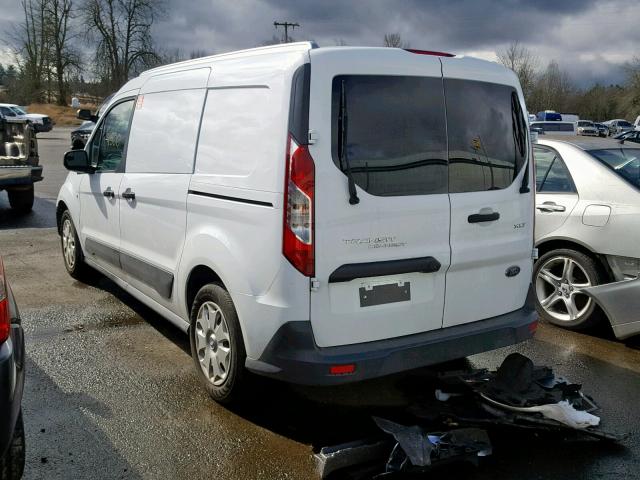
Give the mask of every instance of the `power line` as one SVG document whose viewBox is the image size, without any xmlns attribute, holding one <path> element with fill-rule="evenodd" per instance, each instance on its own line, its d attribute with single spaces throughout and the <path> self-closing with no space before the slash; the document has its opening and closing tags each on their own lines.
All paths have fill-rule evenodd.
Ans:
<svg viewBox="0 0 640 480">
<path fill-rule="evenodd" d="M 279 26 L 280 26 L 284 27 L 285 35 L 285 43 L 289 43 L 289 41 L 288 28 L 291 27 L 293 31 L 296 27 L 300 27 L 300 26 L 297 22 L 293 23 L 285 21 L 286 22 L 280 22 L 274 21 L 274 26 L 277 30 Z"/>
</svg>

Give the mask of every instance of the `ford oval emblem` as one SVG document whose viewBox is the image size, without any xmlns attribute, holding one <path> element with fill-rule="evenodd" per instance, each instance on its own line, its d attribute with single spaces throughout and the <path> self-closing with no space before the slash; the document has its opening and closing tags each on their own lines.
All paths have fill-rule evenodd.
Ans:
<svg viewBox="0 0 640 480">
<path fill-rule="evenodd" d="M 508 277 L 514 277 L 519 274 L 521 270 L 519 266 L 512 266 L 506 269 L 505 275 Z"/>
</svg>

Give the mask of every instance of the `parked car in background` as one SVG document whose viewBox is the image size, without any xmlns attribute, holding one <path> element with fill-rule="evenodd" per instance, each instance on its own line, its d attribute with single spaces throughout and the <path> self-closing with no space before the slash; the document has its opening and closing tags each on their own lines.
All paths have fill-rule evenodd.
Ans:
<svg viewBox="0 0 640 480">
<path fill-rule="evenodd" d="M 7 119 L 0 119 L 0 191 L 6 190 L 11 208 L 19 213 L 28 213 L 32 208 L 34 201 L 34 183 L 42 180 L 43 167 L 39 163 L 38 148 L 36 136 L 33 130 L 33 125 L 23 119 L 16 119 L 11 117 Z"/>
<path fill-rule="evenodd" d="M 580 120 L 576 122 L 577 128 L 577 135 L 594 136 L 598 136 L 598 130 L 594 123 L 590 121 L 586 120 Z"/>
<path fill-rule="evenodd" d="M 317 48 L 313 43 L 301 42 L 241 51 L 155 68 L 128 82 L 109 103 L 85 149 L 66 152 L 64 163 L 70 172 L 57 198 L 57 218 L 66 270 L 79 278 L 91 267 L 105 274 L 189 334 L 194 364 L 203 385 L 215 400 L 228 403 L 241 393 L 246 370 L 295 383 L 330 385 L 382 376 L 516 343 L 532 336 L 536 323 L 531 285 L 534 207 L 533 169 L 523 95 L 515 73 L 499 65 L 477 59 L 390 48 Z"/>
<path fill-rule="evenodd" d="M 577 114 L 573 114 L 561 113 L 560 116 L 561 114 L 562 121 L 569 122 L 577 123 L 580 119 L 580 118 Z"/>
<path fill-rule="evenodd" d="M 6 104 L 0 103 L 0 115 L 6 118 L 18 119 L 22 119 L 26 120 L 33 125 L 34 130 L 36 133 L 49 131 L 53 128 L 54 123 L 49 116 L 41 114 L 31 113 L 27 113 L 23 108 L 13 104 Z"/>
<path fill-rule="evenodd" d="M 19 313 L 15 300 L 5 274 L 2 260 L 0 257 L 0 413 L 0 480 L 19 480 L 22 476 L 25 458 L 25 436 L 22 417 L 21 405 L 24 383 L 24 367 L 25 363 L 24 344 L 24 335 Z"/>
<path fill-rule="evenodd" d="M 611 323 L 616 337 L 623 339 L 640 333 L 640 323 L 637 316 L 640 309 L 640 212 L 640 146 L 633 144 L 621 144 L 615 140 L 576 138 L 564 140 L 540 138 L 534 148 L 536 164 L 536 243 L 539 253 L 534 272 L 537 307 L 541 316 L 550 322 L 571 329 L 584 329 L 606 319 Z"/>
<path fill-rule="evenodd" d="M 613 138 L 617 140 L 627 142 L 640 143 L 640 131 L 638 130 L 629 130 L 631 131 L 626 131 L 615 136 Z"/>
<path fill-rule="evenodd" d="M 561 114 L 556 112 L 552 110 L 547 110 L 539 112 L 536 115 L 536 120 L 539 121 L 561 121 L 563 120 Z"/>
<path fill-rule="evenodd" d="M 604 123 L 608 126 L 609 130 L 609 135 L 615 135 L 621 133 L 625 131 L 632 130 L 636 127 L 632 124 L 626 120 L 622 119 L 616 119 L 605 122 Z"/>
<path fill-rule="evenodd" d="M 85 145 L 94 129 L 96 124 L 89 120 L 83 122 L 80 126 L 70 132 L 72 149 L 82 149 Z"/>
<path fill-rule="evenodd" d="M 597 128 L 599 137 L 607 137 L 609 132 L 609 130 L 608 126 L 602 123 L 594 123 L 594 126 Z"/>
<path fill-rule="evenodd" d="M 97 119 L 103 114 L 105 109 L 113 95 L 113 94 L 106 96 L 94 115 L 88 110 L 78 110 L 78 118 L 85 119 L 85 121 L 77 128 L 71 131 L 71 143 L 72 149 L 83 149 L 95 127 Z"/>
<path fill-rule="evenodd" d="M 549 134 L 558 135 L 563 135 L 576 136 L 576 124 L 572 122 L 552 121 L 537 121 L 535 122 L 531 122 L 530 127 L 531 130 L 543 135 Z"/>
</svg>

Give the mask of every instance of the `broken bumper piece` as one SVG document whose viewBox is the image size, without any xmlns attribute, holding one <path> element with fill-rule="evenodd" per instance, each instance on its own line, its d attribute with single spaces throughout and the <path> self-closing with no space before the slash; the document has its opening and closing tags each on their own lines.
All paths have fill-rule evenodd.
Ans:
<svg viewBox="0 0 640 480">
<path fill-rule="evenodd" d="M 587 288 L 586 287 L 583 291 L 595 300 L 598 305 L 603 309 L 610 322 L 616 337 L 621 340 L 640 334 L 640 277 L 633 280 L 628 280 L 605 284 Z"/>
</svg>

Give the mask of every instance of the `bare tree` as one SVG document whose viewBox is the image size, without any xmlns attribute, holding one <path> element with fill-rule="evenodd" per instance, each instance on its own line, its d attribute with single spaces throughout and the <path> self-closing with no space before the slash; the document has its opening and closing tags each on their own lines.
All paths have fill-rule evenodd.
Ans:
<svg viewBox="0 0 640 480">
<path fill-rule="evenodd" d="M 384 36 L 384 41 L 383 45 L 386 47 L 397 48 L 409 48 L 409 43 L 402 40 L 400 33 L 386 33 Z"/>
<path fill-rule="evenodd" d="M 45 10 L 46 18 L 46 29 L 51 51 L 51 65 L 55 71 L 57 87 L 57 100 L 59 105 L 66 105 L 67 91 L 67 79 L 70 69 L 74 68 L 79 69 L 80 65 L 80 55 L 71 44 L 71 40 L 74 35 L 71 29 L 71 22 L 74 17 L 74 13 L 72 0 L 46 0 Z"/>
<path fill-rule="evenodd" d="M 531 101 L 527 102 L 536 109 L 553 109 L 561 112 L 571 110 L 573 98 L 577 90 L 566 71 L 562 70 L 557 62 L 552 60 L 544 71 L 537 79 L 531 95 Z"/>
<path fill-rule="evenodd" d="M 43 86 L 42 82 L 48 66 L 49 56 L 49 43 L 47 39 L 46 14 L 46 0 L 21 0 L 21 5 L 24 15 L 24 21 L 16 26 L 12 34 L 12 38 L 14 45 L 14 52 L 23 80 L 23 86 L 22 98 L 29 100 L 41 100 L 43 96 Z"/>
<path fill-rule="evenodd" d="M 95 30 L 95 37 L 97 38 L 96 61 L 99 71 L 112 89 L 117 89 L 127 81 L 131 75 L 152 64 L 158 62 L 159 58 L 153 46 L 151 28 L 158 14 L 163 11 L 164 4 L 163 0 L 87 0 L 84 6 L 84 15 L 86 23 Z"/>
<path fill-rule="evenodd" d="M 499 62 L 516 73 L 520 82 L 525 98 L 531 97 L 536 78 L 536 72 L 538 65 L 538 59 L 529 49 L 522 45 L 517 40 L 508 45 L 504 50 L 497 52 Z"/>
</svg>

